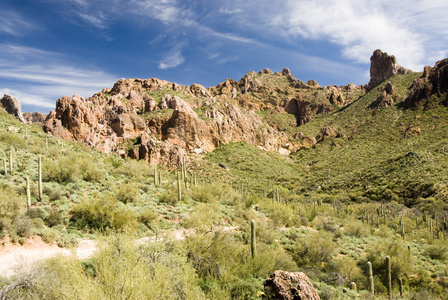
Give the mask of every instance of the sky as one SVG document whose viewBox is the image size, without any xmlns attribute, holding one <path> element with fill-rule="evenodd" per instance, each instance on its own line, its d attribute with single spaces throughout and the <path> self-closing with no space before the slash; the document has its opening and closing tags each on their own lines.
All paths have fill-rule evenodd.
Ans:
<svg viewBox="0 0 448 300">
<path fill-rule="evenodd" d="M 198 83 L 208 87 L 216 85 L 228 78 L 238 80 L 251 71 L 258 71 L 268 68 L 275 72 L 287 67 L 295 77 L 303 81 L 315 80 L 322 86 L 327 85 L 366 84 L 369 80 L 370 57 L 376 48 L 396 56 L 399 65 L 420 72 L 425 65 L 433 66 L 436 61 L 448 57 L 448 0 L 427 0 L 423 2 L 412 0 L 229 0 L 221 1 L 199 0 L 0 0 L 0 97 L 6 92 L 18 98 L 24 111 L 38 111 L 46 113 L 53 109 L 58 98 L 78 94 L 86 98 L 112 85 L 121 78 L 158 78 L 184 85 Z"/>
</svg>

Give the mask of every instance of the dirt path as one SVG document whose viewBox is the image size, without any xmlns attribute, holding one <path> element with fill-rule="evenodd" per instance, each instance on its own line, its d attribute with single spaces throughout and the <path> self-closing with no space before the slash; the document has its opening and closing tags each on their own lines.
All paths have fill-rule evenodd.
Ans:
<svg viewBox="0 0 448 300">
<path fill-rule="evenodd" d="M 76 254 L 79 259 L 84 259 L 92 256 L 96 249 L 96 243 L 91 240 L 87 240 L 83 239 L 78 242 L 78 247 L 74 249 L 61 248 L 56 245 L 49 245 L 42 241 L 40 237 L 36 236 L 29 240 L 22 246 L 9 243 L 7 240 L 4 245 L 0 247 L 0 276 L 7 277 L 14 275 L 18 271 L 25 268 L 29 268 L 34 263 L 47 258 L 60 254 L 67 255 Z"/>
<path fill-rule="evenodd" d="M 0 247 L 0 276 L 9 277 L 15 274 L 20 270 L 28 268 L 33 264 L 39 261 L 49 258 L 58 254 L 68 255 L 75 254 L 80 259 L 84 259 L 93 256 L 97 248 L 97 245 L 95 241 L 87 239 L 80 239 L 78 242 L 78 247 L 73 249 L 61 248 L 56 245 L 49 245 L 42 241 L 40 237 L 36 236 L 26 242 L 23 246 L 12 244 L 8 241 L 5 241 L 4 245 Z M 168 231 L 167 235 L 176 240 L 184 240 L 186 236 L 192 234 L 195 230 L 182 228 L 176 230 Z M 237 227 L 216 227 L 215 230 L 229 231 L 233 231 L 237 229 Z M 154 238 L 145 237 L 137 240 L 138 244 L 153 240 Z"/>
</svg>

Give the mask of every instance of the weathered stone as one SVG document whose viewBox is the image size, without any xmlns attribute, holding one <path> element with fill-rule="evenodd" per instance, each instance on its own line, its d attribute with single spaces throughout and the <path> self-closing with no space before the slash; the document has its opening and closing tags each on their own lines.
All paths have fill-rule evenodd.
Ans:
<svg viewBox="0 0 448 300">
<path fill-rule="evenodd" d="M 1 100 L 1 103 L 3 107 L 6 111 L 7 112 L 15 117 L 20 121 L 25 123 L 25 120 L 22 113 L 22 110 L 20 102 L 14 97 L 8 94 L 4 94 L 4 96 Z"/>
<path fill-rule="evenodd" d="M 368 92 L 380 83 L 396 74 L 409 74 L 413 72 L 398 65 L 395 56 L 390 55 L 378 49 L 374 51 L 374 52 L 370 59 L 371 60 L 370 75 L 370 80 L 367 87 Z"/>
<path fill-rule="evenodd" d="M 291 272 L 293 273 L 277 270 L 263 283 L 264 297 L 262 297 L 267 299 L 290 300 L 321 300 L 317 292 L 312 285 L 308 278 L 304 273 L 298 272 Z"/>
</svg>

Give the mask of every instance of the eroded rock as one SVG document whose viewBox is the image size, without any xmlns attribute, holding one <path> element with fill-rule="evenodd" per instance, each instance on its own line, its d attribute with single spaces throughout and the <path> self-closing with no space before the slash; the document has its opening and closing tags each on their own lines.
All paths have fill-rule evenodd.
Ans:
<svg viewBox="0 0 448 300">
<path fill-rule="evenodd" d="M 263 298 L 267 299 L 290 300 L 321 300 L 317 292 L 312 285 L 308 278 L 304 273 L 300 272 L 288 272 L 277 270 L 263 283 L 263 288 L 265 296 Z"/>
</svg>

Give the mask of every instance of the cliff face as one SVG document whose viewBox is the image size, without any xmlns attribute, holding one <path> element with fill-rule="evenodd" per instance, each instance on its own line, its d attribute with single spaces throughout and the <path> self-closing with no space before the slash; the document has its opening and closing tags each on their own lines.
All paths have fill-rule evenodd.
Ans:
<svg viewBox="0 0 448 300">
<path fill-rule="evenodd" d="M 154 163 L 178 163 L 184 153 L 203 153 L 212 151 L 221 144 L 243 141 L 263 149 L 288 154 L 306 145 L 293 144 L 294 136 L 289 137 L 285 134 L 286 128 L 270 121 L 276 118 L 260 117 L 257 111 L 271 114 L 291 114 L 295 116 L 295 124 L 287 123 L 288 128 L 299 126 L 311 121 L 317 114 L 325 114 L 351 103 L 385 79 L 394 75 L 412 72 L 397 65 L 395 57 L 376 49 L 371 58 L 371 78 L 368 86 L 358 86 L 351 84 L 344 86 L 321 86 L 312 79 L 305 83 L 295 78 L 288 69 L 274 73 L 268 69 L 257 72 L 250 72 L 238 81 L 228 79 L 214 87 L 206 88 L 198 84 L 183 86 L 156 78 L 146 79 L 119 79 L 111 89 L 106 89 L 86 99 L 76 95 L 71 98 L 63 97 L 57 100 L 55 111 L 50 112 L 44 123 L 44 130 L 48 133 L 65 139 L 78 141 L 106 153 L 114 153 Z M 386 107 L 394 103 L 394 93 L 384 90 L 373 106 Z M 431 81 L 435 75 L 428 74 L 425 80 Z M 445 84 L 438 85 L 443 89 Z"/>
<path fill-rule="evenodd" d="M 239 107 L 231 102 L 219 101 L 210 95 L 209 91 L 200 85 L 182 86 L 165 81 L 152 78 L 147 80 L 133 79 L 120 79 L 112 89 L 106 89 L 86 99 L 79 96 L 58 98 L 55 111 L 50 113 L 44 124 L 45 131 L 61 138 L 79 141 L 106 153 L 116 152 L 121 155 L 144 160 L 153 163 L 178 163 L 181 155 L 186 152 L 191 153 L 210 152 L 222 143 L 243 141 L 271 151 L 278 151 L 287 140 L 286 136 L 263 123 L 258 115 L 253 111 Z"/>
</svg>

